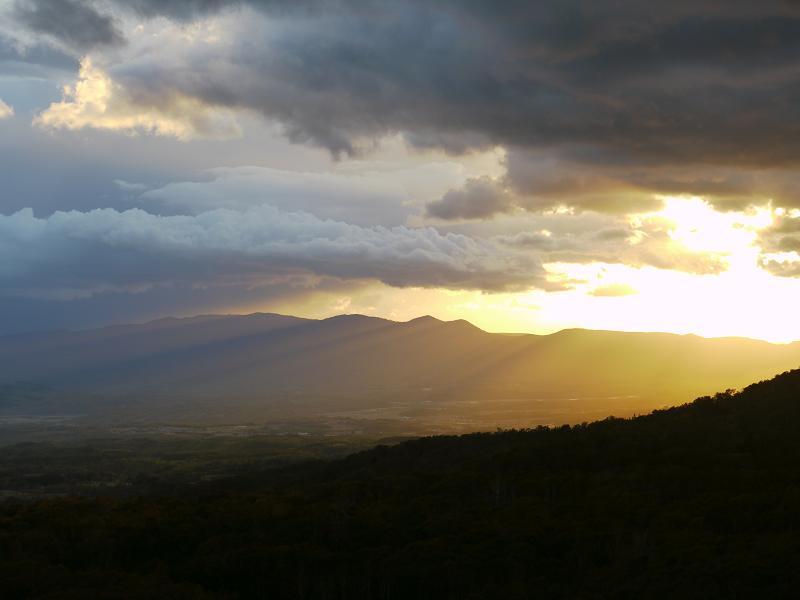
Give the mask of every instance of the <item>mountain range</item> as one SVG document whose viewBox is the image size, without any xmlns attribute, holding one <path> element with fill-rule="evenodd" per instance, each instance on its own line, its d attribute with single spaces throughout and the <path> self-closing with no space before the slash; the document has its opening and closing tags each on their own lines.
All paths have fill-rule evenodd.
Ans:
<svg viewBox="0 0 800 600">
<path fill-rule="evenodd" d="M 168 318 L 142 324 L 122 325 L 83 331 L 27 334 L 0 337 L 0 412 L 69 412 L 154 420 L 191 421 L 279 420 L 330 418 L 436 424 L 432 430 L 466 429 L 589 421 L 609 415 L 625 416 L 679 403 L 719 389 L 737 388 L 800 365 L 800 343 L 780 345 L 745 338 L 703 338 L 699 336 L 569 329 L 546 335 L 488 333 L 465 321 L 442 321 L 427 315 L 404 323 L 360 315 L 345 315 L 319 320 L 261 313 L 248 315 L 209 315 L 187 318 Z"/>
</svg>

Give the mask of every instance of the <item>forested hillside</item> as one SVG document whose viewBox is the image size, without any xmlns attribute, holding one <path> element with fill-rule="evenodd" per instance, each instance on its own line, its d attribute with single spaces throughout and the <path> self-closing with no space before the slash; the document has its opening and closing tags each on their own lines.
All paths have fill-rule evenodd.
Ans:
<svg viewBox="0 0 800 600">
<path fill-rule="evenodd" d="M 333 462 L 317 462 L 185 487 L 169 495 L 148 495 L 132 499 L 64 498 L 30 502 L 8 501 L 0 506 L 0 579 L 5 597 L 87 598 L 153 597 L 194 598 L 204 597 L 341 599 L 456 598 L 677 598 L 796 597 L 800 576 L 800 371 L 792 371 L 737 393 L 727 392 L 632 420 L 610 419 L 586 425 L 419 439 L 391 447 L 380 447 Z"/>
</svg>

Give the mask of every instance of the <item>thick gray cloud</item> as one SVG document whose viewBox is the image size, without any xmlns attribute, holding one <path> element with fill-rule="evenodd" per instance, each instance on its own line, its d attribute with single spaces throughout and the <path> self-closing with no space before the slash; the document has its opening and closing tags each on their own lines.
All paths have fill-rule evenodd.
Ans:
<svg viewBox="0 0 800 600">
<path fill-rule="evenodd" d="M 701 196 L 721 210 L 742 209 L 752 205 L 763 205 L 771 202 L 784 206 L 800 206 L 800 174 L 795 168 L 773 168 L 696 165 L 672 166 L 629 165 L 613 166 L 576 163 L 554 153 L 545 154 L 541 151 L 510 148 L 507 153 L 505 175 L 483 184 L 493 192 L 480 195 L 470 194 L 468 187 L 455 189 L 429 205 L 429 213 L 441 219 L 477 219 L 520 210 L 535 212 L 566 206 L 579 210 L 588 210 L 617 214 L 655 210 L 662 204 L 658 196 L 685 195 Z"/>
<path fill-rule="evenodd" d="M 211 101 L 248 106 L 283 119 L 299 139 L 309 138 L 339 151 L 350 151 L 356 138 L 395 130 L 460 136 L 482 134 L 486 143 L 528 146 L 567 144 L 575 158 L 592 162 L 770 164 L 796 161 L 798 142 L 783 133 L 788 122 L 797 122 L 799 80 L 791 68 L 800 51 L 800 9 L 781 1 L 758 3 L 676 2 L 655 12 L 644 9 L 641 2 L 509 2 L 500 9 L 490 2 L 317 2 L 309 3 L 317 10 L 286 9 L 286 3 L 256 2 L 258 6 L 282 7 L 283 33 L 254 51 L 251 45 L 236 64 L 263 77 L 263 85 L 225 86 L 212 79 L 194 78 L 191 91 Z M 290 106 L 272 89 L 277 85 L 299 92 Z"/>
<path fill-rule="evenodd" d="M 487 143 L 529 145 L 574 143 L 577 156 L 602 147 L 608 160 L 746 163 L 796 161 L 796 141 L 775 136 L 782 117 L 797 120 L 798 81 L 790 68 L 800 48 L 800 9 L 787 2 L 676 2 L 652 12 L 639 2 L 508 2 L 500 9 L 492 2 L 343 1 L 155 2 L 141 0 L 119 4 L 142 15 L 188 19 L 229 6 L 248 5 L 265 9 L 282 33 L 255 45 L 244 41 L 230 58 L 230 69 L 214 69 L 193 77 L 181 72 L 173 85 L 216 103 L 249 107 L 283 119 L 296 137 L 324 144 L 336 151 L 352 151 L 355 137 L 406 130 L 429 142 L 439 135 L 479 137 Z M 291 105 L 282 97 L 287 91 L 305 92 L 309 97 Z M 248 84 L 228 85 L 232 79 L 248 73 L 255 77 Z"/>
<path fill-rule="evenodd" d="M 124 43 L 124 37 L 111 16 L 99 12 L 92 3 L 84 0 L 16 0 L 14 15 L 18 21 L 37 34 L 48 35 L 71 48 L 81 51 L 86 51 L 99 46 L 117 46 Z"/>
<path fill-rule="evenodd" d="M 81 298 L 104 292 L 122 291 L 135 292 L 163 285 L 228 286 L 247 288 L 267 285 L 272 279 L 304 274 L 348 280 L 376 280 L 395 287 L 439 287 L 459 289 L 510 290 L 546 285 L 543 268 L 533 256 L 488 241 L 457 234 L 442 234 L 431 228 L 415 229 L 404 227 L 364 227 L 318 218 L 307 213 L 281 211 L 268 205 L 241 212 L 222 208 L 192 216 L 157 216 L 138 209 L 121 212 L 109 209 L 86 212 L 58 212 L 41 220 L 28 210 L 0 217 L 0 291 L 10 297 Z"/>
<path fill-rule="evenodd" d="M 539 150 L 529 151 L 518 148 L 512 148 L 507 151 L 505 175 L 494 179 L 484 178 L 468 182 L 463 187 L 451 190 L 439 199 L 428 204 L 428 215 L 447 220 L 487 218 L 520 210 L 539 212 L 564 206 L 577 209 L 620 214 L 656 209 L 661 203 L 653 194 L 675 192 L 674 188 L 647 185 L 640 170 L 636 173 L 611 169 L 559 160 L 557 156 L 545 155 Z M 686 188 L 693 189 L 690 183 Z"/>
<path fill-rule="evenodd" d="M 772 194 L 769 174 L 765 193 L 758 188 L 764 170 L 794 169 L 800 155 L 800 137 L 786 133 L 800 126 L 800 75 L 794 67 L 800 57 L 800 6 L 779 0 L 760 2 L 679 1 L 653 8 L 634 0 L 592 2 L 585 0 L 530 2 L 447 1 L 428 4 L 417 0 L 211 1 L 160 2 L 139 0 L 118 3 L 118 11 L 144 18 L 163 16 L 184 22 L 231 8 L 244 11 L 234 42 L 212 51 L 188 51 L 174 62 L 160 55 L 111 65 L 110 75 L 149 107 L 180 94 L 214 106 L 255 111 L 282 123 L 291 140 L 321 145 L 338 154 L 354 154 L 382 135 L 401 133 L 413 144 L 456 152 L 495 145 L 553 154 L 558 159 L 549 173 L 527 178 L 510 162 L 509 184 L 526 189 L 518 205 L 532 210 L 564 202 L 618 212 L 647 203 L 646 196 L 654 192 L 704 194 L 740 205 L 749 193 Z M 702 177 L 700 169 L 719 169 L 716 177 Z M 798 202 L 794 194 L 778 198 L 787 205 Z M 450 201 L 449 215 L 463 213 Z"/>
<path fill-rule="evenodd" d="M 490 217 L 498 213 L 507 212 L 513 207 L 513 202 L 508 192 L 494 180 L 488 177 L 482 177 L 468 180 L 462 188 L 448 191 L 443 197 L 427 204 L 427 216 L 443 219 L 470 219 Z"/>
</svg>

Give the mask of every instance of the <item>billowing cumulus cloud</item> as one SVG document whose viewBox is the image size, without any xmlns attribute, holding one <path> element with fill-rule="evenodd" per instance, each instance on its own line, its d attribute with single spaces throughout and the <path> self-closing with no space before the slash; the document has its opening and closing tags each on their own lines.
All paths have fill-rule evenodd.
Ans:
<svg viewBox="0 0 800 600">
<path fill-rule="evenodd" d="M 245 288 L 267 284 L 271 279 L 292 274 L 307 274 L 349 280 L 375 280 L 397 287 L 433 287 L 492 290 L 524 289 L 546 284 L 542 267 L 530 254 L 504 249 L 493 242 L 457 234 L 442 234 L 433 229 L 363 227 L 318 218 L 306 213 L 281 211 L 268 205 L 241 212 L 222 208 L 192 216 L 158 216 L 136 209 L 123 212 L 107 209 L 84 212 L 58 212 L 47 218 L 36 218 L 30 210 L 0 217 L 0 285 L 4 295 L 40 297 L 83 297 L 106 291 L 138 291 L 161 285 L 238 286 Z"/>
<path fill-rule="evenodd" d="M 107 74 L 93 64 L 89 58 L 85 58 L 81 64 L 78 82 L 73 85 L 65 87 L 62 101 L 52 104 L 35 118 L 34 124 L 43 128 L 58 129 L 80 129 L 86 127 L 118 131 L 128 134 L 146 132 L 173 137 L 183 140 L 194 138 L 217 138 L 222 139 L 239 136 L 241 132 L 235 119 L 227 110 L 208 106 L 196 98 L 183 95 L 176 91 L 170 91 L 164 95 L 150 96 L 140 94 L 135 98 L 130 91 L 109 78 Z"/>
<path fill-rule="evenodd" d="M 14 109 L 0 98 L 0 120 L 12 117 L 14 114 Z"/>
</svg>

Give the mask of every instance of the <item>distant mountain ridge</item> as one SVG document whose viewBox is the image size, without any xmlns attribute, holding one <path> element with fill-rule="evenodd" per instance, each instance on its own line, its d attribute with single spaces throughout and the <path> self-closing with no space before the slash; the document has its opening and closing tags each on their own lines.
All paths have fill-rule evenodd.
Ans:
<svg viewBox="0 0 800 600">
<path fill-rule="evenodd" d="M 737 388 L 800 365 L 800 344 L 779 345 L 743 338 L 710 339 L 662 333 L 635 333 L 570 329 L 547 335 L 506 335 L 486 332 L 463 320 L 442 321 L 426 315 L 403 323 L 361 315 L 342 315 L 320 320 L 265 313 L 247 315 L 207 315 L 181 319 L 167 318 L 139 325 L 122 325 L 83 331 L 0 337 L 0 386 L 23 382 L 45 385 L 57 392 L 100 396 L 206 398 L 221 406 L 238 402 L 268 406 L 280 401 L 289 406 L 324 399 L 331 407 L 341 400 L 359 399 L 360 407 L 398 402 L 476 402 L 486 406 L 496 401 L 515 403 L 596 398 L 643 398 L 642 412 L 663 404 L 675 404 L 718 389 Z"/>
</svg>

